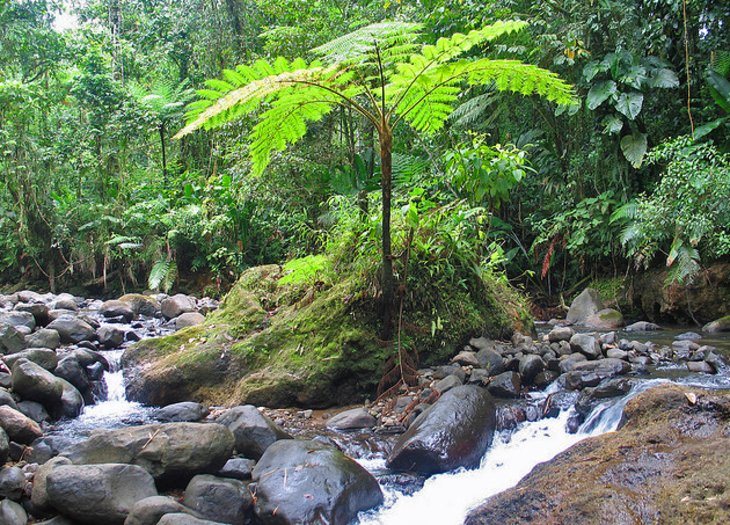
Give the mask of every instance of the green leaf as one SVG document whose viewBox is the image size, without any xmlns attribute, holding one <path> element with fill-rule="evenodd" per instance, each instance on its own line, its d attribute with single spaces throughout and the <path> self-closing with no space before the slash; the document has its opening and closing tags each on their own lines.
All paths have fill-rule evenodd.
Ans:
<svg viewBox="0 0 730 525">
<path fill-rule="evenodd" d="M 633 167 L 638 169 L 642 163 L 647 150 L 647 135 L 644 133 L 635 132 L 622 138 L 620 142 L 621 149 L 626 159 L 631 163 Z"/>
<path fill-rule="evenodd" d="M 633 91 L 628 93 L 622 93 L 619 97 L 615 105 L 615 109 L 631 120 L 635 120 L 642 108 L 644 95 L 641 93 Z"/>
<path fill-rule="evenodd" d="M 670 69 L 665 68 L 655 69 L 649 81 L 649 86 L 655 88 L 664 88 L 671 89 L 679 87 L 679 80 L 675 72 Z"/>
<path fill-rule="evenodd" d="M 590 110 L 594 110 L 609 98 L 617 92 L 617 86 L 615 82 L 611 80 L 604 80 L 596 83 L 591 87 L 586 97 L 587 105 Z"/>
<path fill-rule="evenodd" d="M 583 70 L 583 76 L 587 82 L 591 82 L 598 73 L 605 72 L 609 69 L 608 65 L 601 61 L 595 61 L 595 60 L 586 64 Z"/>
<path fill-rule="evenodd" d="M 620 132 L 623 128 L 624 122 L 618 115 L 612 114 L 604 118 L 602 122 L 604 126 L 603 134 L 614 134 Z"/>
<path fill-rule="evenodd" d="M 730 113 L 730 82 L 725 78 L 712 69 L 707 74 L 707 79 L 711 95 L 719 106 L 728 113 Z"/>
<path fill-rule="evenodd" d="M 694 139 L 698 141 L 719 127 L 726 122 L 730 121 L 730 117 L 721 117 L 723 118 L 716 119 L 708 123 L 703 125 L 696 128 L 694 134 Z"/>
</svg>

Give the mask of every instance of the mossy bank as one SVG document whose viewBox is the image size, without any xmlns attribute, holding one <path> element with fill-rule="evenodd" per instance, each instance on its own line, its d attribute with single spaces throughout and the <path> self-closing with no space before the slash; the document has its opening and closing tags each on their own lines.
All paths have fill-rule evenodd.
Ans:
<svg viewBox="0 0 730 525">
<path fill-rule="evenodd" d="M 378 339 L 379 320 L 374 290 L 356 275 L 338 275 L 331 271 L 325 258 L 318 256 L 296 260 L 284 266 L 270 265 L 252 268 L 244 273 L 216 312 L 209 315 L 204 324 L 182 330 L 170 336 L 142 341 L 126 351 L 123 357 L 128 398 L 148 404 L 160 405 L 192 399 L 219 405 L 246 403 L 273 407 L 290 406 L 320 407 L 359 401 L 374 396 L 386 361 L 394 349 Z M 515 329 L 530 329 L 530 320 L 523 301 L 513 289 L 496 279 L 482 282 L 478 291 L 440 290 L 427 300 L 407 291 L 402 326 L 402 343 L 417 351 L 423 364 L 445 361 L 468 338 L 475 335 L 508 336 Z"/>
</svg>

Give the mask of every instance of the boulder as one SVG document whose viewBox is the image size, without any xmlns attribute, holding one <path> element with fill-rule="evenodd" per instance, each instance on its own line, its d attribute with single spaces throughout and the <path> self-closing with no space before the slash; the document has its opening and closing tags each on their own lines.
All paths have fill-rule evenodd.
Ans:
<svg viewBox="0 0 730 525">
<path fill-rule="evenodd" d="M 624 360 L 613 358 L 608 358 L 595 361 L 587 361 L 576 363 L 573 369 L 574 371 L 587 372 L 592 372 L 596 374 L 602 379 L 628 373 L 631 369 L 631 365 Z"/>
<path fill-rule="evenodd" d="M 34 316 L 36 326 L 45 326 L 50 321 L 49 316 L 49 308 L 46 304 L 40 303 L 20 303 L 14 306 L 15 311 L 27 312 Z"/>
<path fill-rule="evenodd" d="M 218 424 L 190 423 L 164 423 L 110 430 L 95 431 L 87 440 L 72 447 L 62 454 L 67 457 L 75 464 L 95 464 L 109 462 L 133 464 L 141 466 L 151 473 L 159 485 L 179 487 L 183 486 L 196 474 L 217 472 L 230 458 L 234 444 L 234 436 L 225 426 Z"/>
<path fill-rule="evenodd" d="M 180 402 L 158 409 L 154 411 L 154 417 L 162 422 L 197 422 L 207 417 L 210 411 L 206 406 L 196 402 Z"/>
<path fill-rule="evenodd" d="M 183 503 L 187 507 L 195 511 L 200 517 L 215 521 L 234 525 L 243 524 L 253 505 L 253 498 L 246 485 L 242 481 L 235 479 L 220 478 L 212 475 L 199 475 L 192 478 L 185 490 Z"/>
<path fill-rule="evenodd" d="M 268 447 L 276 441 L 282 439 L 291 439 L 291 436 L 284 431 L 255 407 L 251 405 L 244 405 L 229 409 L 217 419 L 218 423 L 224 425 L 232 432 L 235 439 L 235 450 L 249 459 L 259 459 Z"/>
<path fill-rule="evenodd" d="M 200 519 L 185 513 L 171 513 L 163 516 L 157 523 L 157 525 L 223 525 L 218 522 L 214 522 L 209 520 Z"/>
<path fill-rule="evenodd" d="M 164 317 L 169 320 L 177 317 L 184 313 L 193 312 L 196 310 L 196 303 L 193 298 L 183 294 L 177 294 L 163 300 L 161 303 L 161 312 Z"/>
<path fill-rule="evenodd" d="M 135 316 L 133 309 L 128 303 L 117 300 L 108 300 L 102 304 L 99 310 L 102 315 L 106 318 L 120 318 L 127 323 L 131 322 Z"/>
<path fill-rule="evenodd" d="M 586 326 L 598 330 L 613 330 L 621 327 L 625 324 L 623 316 L 619 311 L 609 308 L 605 308 L 588 317 L 583 323 Z"/>
<path fill-rule="evenodd" d="M 32 313 L 24 311 L 11 311 L 9 312 L 0 313 L 0 324 L 7 324 L 16 328 L 24 326 L 25 327 L 32 332 L 36 327 L 36 321 L 34 316 Z"/>
<path fill-rule="evenodd" d="M 48 496 L 46 486 L 46 481 L 49 473 L 55 468 L 62 465 L 72 465 L 69 459 L 62 457 L 55 457 L 40 465 L 34 476 L 31 494 L 31 501 L 35 509 L 39 511 L 46 512 L 50 510 L 50 504 L 48 500 Z"/>
<path fill-rule="evenodd" d="M 195 326 L 201 324 L 205 321 L 205 316 L 197 312 L 186 312 L 175 318 L 175 328 L 178 330 L 191 326 Z"/>
<path fill-rule="evenodd" d="M 455 356 L 451 360 L 451 362 L 463 366 L 472 366 L 476 367 L 480 366 L 480 363 L 475 352 L 465 350 L 460 352 Z"/>
<path fill-rule="evenodd" d="M 163 496 L 153 496 L 139 500 L 135 503 L 125 520 L 124 525 L 156 525 L 163 516 L 167 514 L 178 513 L 192 513 L 192 511 L 171 497 Z"/>
<path fill-rule="evenodd" d="M 55 375 L 69 382 L 83 394 L 90 392 L 91 384 L 89 379 L 84 369 L 79 362 L 72 354 L 60 360 L 54 371 Z"/>
<path fill-rule="evenodd" d="M 714 374 L 715 370 L 708 362 L 704 361 L 690 361 L 686 363 L 687 369 L 691 372 L 699 373 Z"/>
<path fill-rule="evenodd" d="M 51 413 L 56 419 L 63 418 L 67 418 L 71 419 L 77 417 L 83 409 L 85 403 L 82 394 L 70 383 L 64 379 L 58 378 L 62 386 L 62 394 L 60 404 L 60 406 Z"/>
<path fill-rule="evenodd" d="M 359 407 L 341 412 L 331 417 L 326 424 L 327 428 L 340 431 L 347 431 L 373 427 L 377 424 L 377 420 L 363 407 Z"/>
<path fill-rule="evenodd" d="M 63 392 L 63 388 L 62 380 L 41 366 L 22 358 L 13 365 L 12 370 L 13 389 L 21 398 L 38 402 L 44 405 L 47 409 L 52 410 L 60 405 Z"/>
<path fill-rule="evenodd" d="M 55 330 L 46 328 L 42 328 L 24 338 L 28 347 L 41 348 L 49 348 L 54 350 L 60 347 L 61 343 L 59 333 Z"/>
<path fill-rule="evenodd" d="M 406 470 L 429 474 L 448 471 L 461 467 L 469 468 L 477 466 L 492 439 L 496 423 L 496 409 L 491 396 L 485 389 L 472 385 L 465 385 L 454 388 L 442 396 L 428 409 L 418 416 L 406 432 L 399 438 L 387 460 L 387 466 L 395 470 Z"/>
<path fill-rule="evenodd" d="M 12 369 L 13 365 L 20 359 L 25 359 L 36 364 L 49 371 L 51 371 L 55 369 L 58 363 L 58 357 L 55 351 L 48 348 L 28 348 L 19 352 L 6 356 L 4 360 L 8 367 Z"/>
<path fill-rule="evenodd" d="M 598 292 L 590 288 L 585 288 L 573 301 L 566 316 L 566 320 L 574 324 L 582 324 L 590 317 L 603 309 L 603 303 Z"/>
<path fill-rule="evenodd" d="M 122 464 L 97 464 L 95 465 L 58 465 L 49 472 L 46 479 L 46 489 L 48 502 L 62 514 L 84 524 L 95 525 L 102 523 L 113 525 L 122 525 L 135 503 L 145 498 L 158 495 L 152 475 L 139 466 Z"/>
<path fill-rule="evenodd" d="M 383 495 L 375 478 L 357 463 L 335 448 L 315 441 L 287 440 L 278 440 L 268 448 L 254 469 L 253 480 L 256 484 L 255 512 L 259 520 L 265 525 L 316 523 L 346 524 L 352 521 L 359 512 L 378 506 L 383 502 Z"/>
<path fill-rule="evenodd" d="M 601 347 L 596 337 L 588 334 L 579 333 L 573 335 L 570 340 L 571 349 L 575 352 L 579 352 L 586 356 L 589 359 L 598 359 L 601 355 Z"/>
<path fill-rule="evenodd" d="M 62 343 L 69 344 L 76 344 L 85 341 L 90 341 L 95 339 L 96 335 L 94 328 L 88 323 L 76 317 L 61 317 L 56 319 L 49 324 L 47 328 L 58 331 Z"/>
<path fill-rule="evenodd" d="M 13 501 L 8 500 L 0 501 L 0 524 L 5 525 L 26 525 L 28 522 L 28 516 L 24 508 L 19 504 Z"/>
<path fill-rule="evenodd" d="M 563 326 L 557 326 L 548 333 L 548 338 L 549 342 L 569 341 L 575 332 L 572 328 Z"/>
<path fill-rule="evenodd" d="M 0 323 L 0 353 L 5 354 L 10 354 L 23 350 L 27 345 L 26 338 L 18 329 L 13 326 L 8 324 Z"/>
<path fill-rule="evenodd" d="M 527 384 L 531 384 L 536 376 L 545 369 L 545 364 L 540 356 L 536 355 L 525 355 L 519 361 L 519 365 L 518 369 L 524 383 Z"/>
<path fill-rule="evenodd" d="M 663 329 L 657 324 L 645 321 L 639 321 L 626 326 L 624 330 L 627 332 L 657 331 Z"/>
<path fill-rule="evenodd" d="M 51 304 L 53 310 L 67 310 L 73 312 L 78 310 L 78 306 L 76 302 L 73 298 L 66 297 L 62 298 L 59 298 Z"/>
<path fill-rule="evenodd" d="M 13 396 L 5 388 L 0 388 L 0 406 L 5 406 L 3 405 L 9 406 L 12 408 L 17 409 L 17 405 L 15 400 Z"/>
<path fill-rule="evenodd" d="M 496 397 L 505 398 L 514 398 L 519 397 L 521 389 L 521 379 L 519 373 L 512 371 L 507 371 L 493 377 L 487 387 L 489 392 Z"/>
<path fill-rule="evenodd" d="M 107 349 L 118 348 L 124 342 L 125 336 L 125 332 L 119 328 L 106 324 L 99 327 L 96 331 L 96 335 L 101 345 Z"/>
<path fill-rule="evenodd" d="M 160 312 L 160 303 L 153 297 L 140 294 L 125 294 L 118 300 L 129 305 L 135 315 L 143 315 L 149 317 L 153 317 Z"/>
<path fill-rule="evenodd" d="M 23 444 L 29 444 L 34 440 L 42 435 L 42 431 L 40 427 L 37 423 L 20 412 L 7 406 L 0 406 L 0 424 L 10 440 Z"/>
<path fill-rule="evenodd" d="M 702 329 L 705 332 L 711 333 L 726 332 L 730 331 L 730 315 L 728 315 L 711 322 L 704 325 Z"/>
<path fill-rule="evenodd" d="M 434 384 L 432 388 L 441 394 L 443 394 L 452 389 L 463 384 L 462 380 L 459 376 L 452 374 L 438 381 Z"/>
<path fill-rule="evenodd" d="M 8 458 L 9 454 L 9 441 L 8 436 L 4 429 L 0 426 L 0 465 L 4 465 Z"/>
<path fill-rule="evenodd" d="M 252 471 L 256 464 L 254 460 L 243 458 L 230 458 L 217 474 L 220 477 L 237 479 L 242 480 L 250 480 L 252 476 Z"/>
<path fill-rule="evenodd" d="M 26 483 L 25 475 L 21 469 L 15 466 L 11 467 L 0 467 L 0 498 L 6 498 L 18 502 L 23 494 Z"/>
<path fill-rule="evenodd" d="M 42 303 L 46 301 L 46 296 L 37 292 L 30 290 L 22 290 L 13 295 L 17 296 L 15 303 Z"/>
<path fill-rule="evenodd" d="M 491 377 L 500 374 L 505 371 L 505 367 L 504 360 L 499 352 L 490 348 L 482 348 L 476 355 L 478 361 L 481 367 L 485 369 Z"/>
</svg>

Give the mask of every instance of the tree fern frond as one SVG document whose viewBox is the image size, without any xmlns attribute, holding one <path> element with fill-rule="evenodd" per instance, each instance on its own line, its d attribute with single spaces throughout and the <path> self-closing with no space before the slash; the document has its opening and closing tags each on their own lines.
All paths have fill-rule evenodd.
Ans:
<svg viewBox="0 0 730 525">
<path fill-rule="evenodd" d="M 486 119 L 491 121 L 493 116 L 496 111 L 493 107 L 494 103 L 498 100 L 498 94 L 491 91 L 473 97 L 454 109 L 453 113 L 449 116 L 449 120 L 456 126 L 464 128 L 470 127 Z"/>
<path fill-rule="evenodd" d="M 424 173 L 428 170 L 430 164 L 429 160 L 412 155 L 400 154 L 394 153 L 392 157 L 392 175 L 395 183 L 400 186 L 409 184 L 418 176 Z"/>
<path fill-rule="evenodd" d="M 363 27 L 311 50 L 314 54 L 318 56 L 325 62 L 330 64 L 359 62 L 372 59 L 376 42 L 379 49 L 388 53 L 395 53 L 397 48 L 414 42 L 419 35 L 421 24 L 402 22 L 380 22 Z M 399 54 L 403 54 L 408 48 L 401 48 Z M 393 55 L 385 58 L 393 59 Z"/>
<path fill-rule="evenodd" d="M 610 222 L 613 223 L 625 220 L 631 221 L 635 220 L 638 216 L 640 209 L 639 205 L 637 201 L 630 201 L 617 208 L 612 214 L 610 218 Z"/>
</svg>

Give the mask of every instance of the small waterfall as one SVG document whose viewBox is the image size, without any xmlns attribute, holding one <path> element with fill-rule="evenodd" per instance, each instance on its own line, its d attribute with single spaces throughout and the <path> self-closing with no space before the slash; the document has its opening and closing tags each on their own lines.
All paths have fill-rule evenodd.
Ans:
<svg viewBox="0 0 730 525">
<path fill-rule="evenodd" d="M 428 479 L 421 490 L 408 497 L 388 487 L 383 487 L 386 498 L 384 506 L 360 515 L 359 525 L 401 525 L 405 523 L 417 523 L 425 525 L 461 525 L 469 510 L 491 496 L 514 486 L 539 463 L 548 461 L 564 450 L 587 437 L 615 430 L 620 422 L 624 406 L 631 397 L 663 381 L 653 380 L 639 383 L 628 395 L 603 402 L 594 409 L 576 434 L 569 434 L 566 430 L 566 424 L 573 410 L 563 410 L 558 417 L 523 424 L 514 431 L 504 431 L 496 434 L 492 445 L 483 458 L 479 468 L 472 470 L 463 469 L 434 476 Z M 370 471 L 378 471 L 384 468 L 385 459 L 369 460 L 362 462 Z"/>
</svg>

